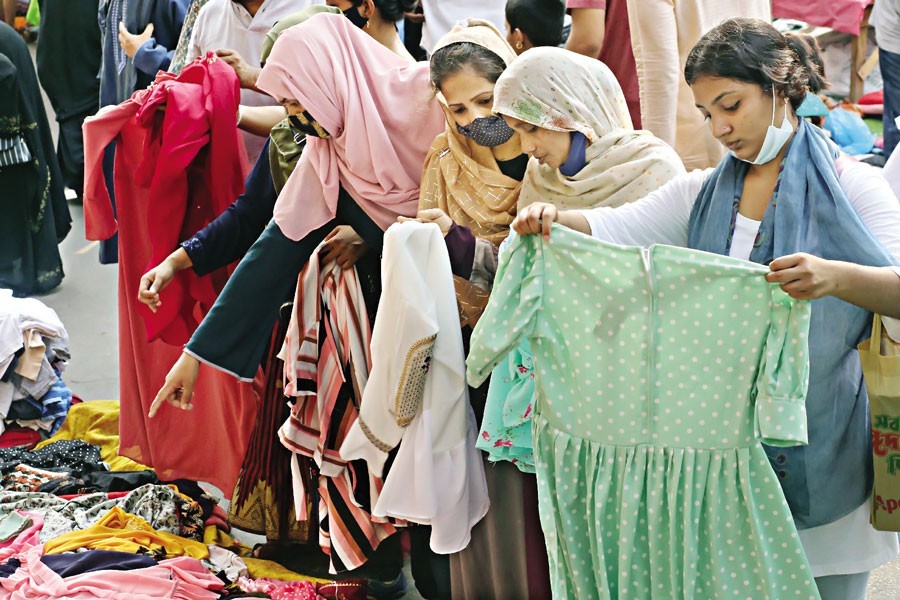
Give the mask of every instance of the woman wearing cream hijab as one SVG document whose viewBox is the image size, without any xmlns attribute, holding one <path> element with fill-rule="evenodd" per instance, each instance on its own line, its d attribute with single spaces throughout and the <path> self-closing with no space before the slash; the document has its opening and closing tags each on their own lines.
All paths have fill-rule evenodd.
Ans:
<svg viewBox="0 0 900 600">
<path fill-rule="evenodd" d="M 524 181 L 518 204 L 519 208 L 541 201 L 568 208 L 582 208 L 619 205 L 639 199 L 684 171 L 681 160 L 672 148 L 648 132 L 634 130 L 620 86 L 611 72 L 603 63 L 562 49 L 540 47 L 524 52 L 497 81 L 494 108 L 520 136 L 521 149 L 532 156 Z"/>
</svg>

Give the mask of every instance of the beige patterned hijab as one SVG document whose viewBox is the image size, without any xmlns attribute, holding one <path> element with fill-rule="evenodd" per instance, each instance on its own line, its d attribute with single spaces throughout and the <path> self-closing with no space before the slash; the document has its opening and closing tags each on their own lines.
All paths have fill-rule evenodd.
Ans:
<svg viewBox="0 0 900 600">
<path fill-rule="evenodd" d="M 445 131 L 436 137 L 426 157 L 420 191 L 419 209 L 440 208 L 457 224 L 470 228 L 476 237 L 484 238 L 498 244 L 507 236 L 510 225 L 515 216 L 521 182 L 506 176 L 500 170 L 490 148 L 481 146 L 459 133 L 442 93 L 437 96 L 445 113 L 447 124 Z M 439 41 L 433 52 L 455 43 L 470 42 L 497 54 L 507 66 L 516 58 L 515 53 L 497 29 L 487 21 L 468 19 L 455 27 Z"/>
<path fill-rule="evenodd" d="M 586 166 L 572 178 L 564 175 L 557 169 L 530 159 L 518 204 L 520 208 L 539 201 L 548 202 L 565 209 L 582 209 L 600 206 L 617 206 L 643 197 L 685 170 L 680 159 L 673 149 L 647 131 L 634 131 L 622 91 L 612 72 L 600 61 L 557 48 L 541 47 L 527 50 L 500 76 L 495 89 L 494 111 L 546 129 L 558 131 L 579 131 L 587 137 Z"/>
</svg>

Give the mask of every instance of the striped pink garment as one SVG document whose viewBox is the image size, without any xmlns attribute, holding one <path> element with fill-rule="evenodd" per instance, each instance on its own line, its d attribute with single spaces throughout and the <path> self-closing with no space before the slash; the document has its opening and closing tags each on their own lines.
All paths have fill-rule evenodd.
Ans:
<svg viewBox="0 0 900 600">
<path fill-rule="evenodd" d="M 350 428 L 358 418 L 358 406 L 371 367 L 370 344 L 371 328 L 356 268 L 343 270 L 334 263 L 321 268 L 317 249 L 299 276 L 292 318 L 279 356 L 284 360 L 284 395 L 296 398 L 289 417 L 278 432 L 282 444 L 294 453 L 314 459 L 320 470 L 318 481 L 320 525 L 320 545 L 325 553 L 331 555 L 331 572 L 352 569 L 364 564 L 381 541 L 396 531 L 393 523 L 372 517 L 367 508 L 375 504 L 383 484 L 382 479 L 371 476 L 362 461 L 349 463 L 340 457 L 339 450 Z M 296 515 L 299 520 L 307 519 L 306 500 L 307 494 L 297 460 L 292 465 Z M 355 499 L 354 492 L 360 488 L 369 490 L 368 498 Z M 367 485 L 360 486 L 360 478 L 365 478 Z"/>
</svg>

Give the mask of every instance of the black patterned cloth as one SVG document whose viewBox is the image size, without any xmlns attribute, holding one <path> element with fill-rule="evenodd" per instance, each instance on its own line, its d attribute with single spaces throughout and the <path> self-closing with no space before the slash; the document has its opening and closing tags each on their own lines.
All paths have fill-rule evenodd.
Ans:
<svg viewBox="0 0 900 600">
<path fill-rule="evenodd" d="M 0 449 L 0 473 L 5 475 L 14 470 L 16 466 L 22 464 L 49 470 L 64 471 L 75 477 L 79 477 L 85 474 L 98 471 L 109 471 L 108 466 L 100 460 L 100 448 L 79 440 L 61 440 L 36 450 L 26 450 L 18 448 L 6 449 Z"/>
</svg>

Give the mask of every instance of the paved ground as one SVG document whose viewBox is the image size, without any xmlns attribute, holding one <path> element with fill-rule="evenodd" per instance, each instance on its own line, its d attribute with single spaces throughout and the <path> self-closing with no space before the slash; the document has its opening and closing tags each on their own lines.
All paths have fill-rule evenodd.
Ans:
<svg viewBox="0 0 900 600">
<path fill-rule="evenodd" d="M 74 392 L 86 400 L 118 398 L 117 312 L 116 303 L 117 269 L 116 265 L 99 265 L 96 245 L 84 240 L 83 212 L 80 206 L 70 205 L 73 216 L 73 230 L 60 247 L 66 275 L 62 285 L 50 294 L 40 297 L 42 301 L 56 310 L 68 330 L 73 359 L 64 377 Z M 900 600 L 900 557 L 873 572 L 868 591 L 868 600 Z M 421 596 L 414 589 L 404 597 L 411 600 L 420 600 Z M 56 130 L 49 104 L 45 102 L 55 138 Z M 249 543 L 262 540 L 249 534 L 240 537 Z M 412 581 L 407 564 L 407 577 Z"/>
</svg>

